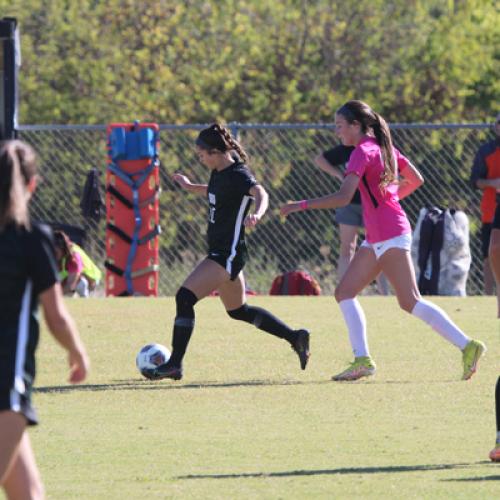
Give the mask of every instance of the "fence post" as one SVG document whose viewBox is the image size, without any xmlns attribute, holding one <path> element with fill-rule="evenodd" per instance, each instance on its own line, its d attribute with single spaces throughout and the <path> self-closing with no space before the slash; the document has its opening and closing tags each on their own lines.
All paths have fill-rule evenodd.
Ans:
<svg viewBox="0 0 500 500">
<path fill-rule="evenodd" d="M 14 18 L 6 17 L 0 20 L 0 56 L 0 139 L 11 139 L 16 137 L 17 119 L 18 95 L 17 83 L 18 77 L 18 68 L 20 64 L 20 53 L 19 32 L 17 26 L 17 20 Z"/>
</svg>

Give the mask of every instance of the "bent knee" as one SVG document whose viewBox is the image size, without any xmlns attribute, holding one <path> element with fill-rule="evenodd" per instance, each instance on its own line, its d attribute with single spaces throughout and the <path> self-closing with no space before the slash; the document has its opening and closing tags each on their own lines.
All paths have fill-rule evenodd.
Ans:
<svg viewBox="0 0 500 500">
<path fill-rule="evenodd" d="M 246 304 L 244 304 L 240 307 L 232 310 L 226 310 L 226 312 L 232 319 L 239 320 L 245 320 L 248 314 L 248 308 Z"/>
<path fill-rule="evenodd" d="M 337 286 L 334 292 L 334 296 L 337 303 L 340 303 L 341 301 L 354 298 L 356 295 L 353 290 L 351 290 L 347 287 L 346 286 L 342 286 L 342 282 L 339 286 Z"/>
<path fill-rule="evenodd" d="M 407 298 L 405 299 L 398 299 L 398 303 L 401 309 L 405 311 L 406 312 L 411 314 L 418 300 L 415 298 Z"/>
</svg>

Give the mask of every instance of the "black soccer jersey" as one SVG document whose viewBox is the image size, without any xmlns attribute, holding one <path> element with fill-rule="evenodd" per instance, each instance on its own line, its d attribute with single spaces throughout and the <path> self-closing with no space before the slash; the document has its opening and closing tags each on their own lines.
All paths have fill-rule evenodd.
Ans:
<svg viewBox="0 0 500 500">
<path fill-rule="evenodd" d="M 323 153 L 324 158 L 333 166 L 342 166 L 345 168 L 349 160 L 351 154 L 355 147 L 351 146 L 338 145 L 328 150 Z M 352 205 L 353 204 L 361 205 L 361 198 L 359 190 L 356 191 L 351 201 Z"/>
<path fill-rule="evenodd" d="M 213 170 L 208 184 L 207 193 L 209 207 L 207 236 L 208 240 L 209 250 L 229 254 L 236 252 L 244 244 L 245 230 L 243 223 L 253 199 L 249 192 L 257 183 L 247 166 L 240 162 L 236 162 L 221 171 Z"/>
<path fill-rule="evenodd" d="M 17 394 L 22 394 L 30 388 L 35 375 L 35 361 L 34 357 L 39 335 L 38 311 L 38 295 L 53 285 L 57 280 L 57 266 L 50 228 L 33 223 L 32 229 L 28 230 L 10 225 L 0 232 L 0 389 L 13 389 Z"/>
</svg>

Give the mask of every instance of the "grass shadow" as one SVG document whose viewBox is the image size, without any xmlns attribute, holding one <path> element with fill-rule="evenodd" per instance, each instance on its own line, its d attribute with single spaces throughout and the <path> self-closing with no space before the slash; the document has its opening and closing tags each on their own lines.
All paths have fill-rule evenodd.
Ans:
<svg viewBox="0 0 500 500">
<path fill-rule="evenodd" d="M 329 380 L 305 381 L 306 382 L 291 380 L 278 381 L 266 380 L 231 381 L 225 382 L 204 382 L 184 384 L 173 382 L 162 383 L 131 379 L 129 380 L 118 380 L 108 384 L 89 384 L 69 385 L 38 387 L 34 388 L 34 393 L 60 393 L 90 391 L 106 391 L 129 390 L 190 390 L 212 388 L 248 387 L 269 386 L 315 385 L 333 383 Z"/>
<path fill-rule="evenodd" d="M 186 480 L 187 479 L 227 479 L 283 477 L 329 475 L 364 474 L 395 473 L 423 471 L 431 471 L 457 469 L 468 467 L 473 464 L 462 463 L 457 464 L 416 465 L 404 466 L 353 467 L 349 468 L 298 470 L 274 472 L 233 473 L 225 474 L 193 474 L 177 476 L 176 479 Z"/>
<path fill-rule="evenodd" d="M 448 479 L 444 479 L 440 481 L 449 482 L 474 482 L 495 481 L 500 481 L 500 475 L 493 475 L 489 476 L 481 476 L 464 478 Z"/>
<path fill-rule="evenodd" d="M 420 381 L 409 381 L 404 380 L 398 381 L 394 380 L 378 381 L 372 379 L 352 381 L 335 382 L 328 378 L 309 381 L 287 380 L 268 380 L 262 379 L 226 381 L 206 381 L 187 383 L 182 383 L 170 381 L 149 381 L 142 379 L 130 379 L 116 380 L 111 383 L 103 384 L 86 384 L 34 387 L 34 393 L 61 393 L 87 391 L 140 390 L 181 390 L 214 388 L 247 387 L 269 386 L 305 385 L 316 385 L 333 384 L 341 386 L 348 386 L 354 384 L 358 385 L 383 384 L 420 384 L 424 382 Z M 451 382 L 453 381 L 425 381 L 425 384 L 434 383 L 438 384 Z"/>
</svg>

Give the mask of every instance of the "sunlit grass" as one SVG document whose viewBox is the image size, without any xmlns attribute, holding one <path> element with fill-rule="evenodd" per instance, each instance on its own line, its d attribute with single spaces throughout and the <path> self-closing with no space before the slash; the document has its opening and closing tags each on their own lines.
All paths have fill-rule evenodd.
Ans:
<svg viewBox="0 0 500 500">
<path fill-rule="evenodd" d="M 294 327 L 305 326 L 312 331 L 312 356 L 307 370 L 302 372 L 295 354 L 286 343 L 228 317 L 217 298 L 206 299 L 196 306 L 196 328 L 185 362 L 185 376 L 181 382 L 143 380 L 135 368 L 135 355 L 141 346 L 152 341 L 169 345 L 175 305 L 173 299 L 98 299 L 68 301 L 92 359 L 92 374 L 83 386 L 68 387 L 65 354 L 44 331 L 38 358 L 37 393 L 33 396 L 42 424 L 30 432 L 49 499 L 231 498 L 496 498 L 500 469 L 486 459 L 495 437 L 494 387 L 499 371 L 500 340 L 494 298 L 435 299 L 464 330 L 487 343 L 489 350 L 472 381 L 461 382 L 461 354 L 415 318 L 400 311 L 394 297 L 361 297 L 368 320 L 371 351 L 379 370 L 374 378 L 354 383 L 333 383 L 329 378 L 352 360 L 347 335 L 337 304 L 329 297 L 254 297 L 249 302 L 268 308 Z"/>
</svg>

